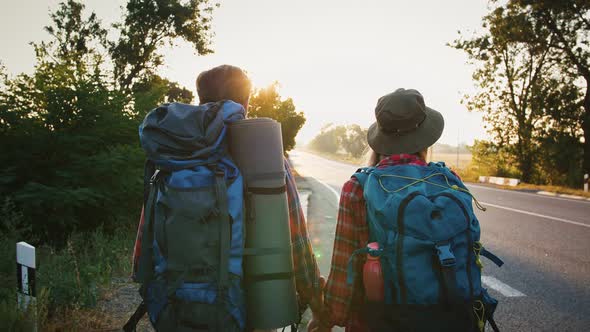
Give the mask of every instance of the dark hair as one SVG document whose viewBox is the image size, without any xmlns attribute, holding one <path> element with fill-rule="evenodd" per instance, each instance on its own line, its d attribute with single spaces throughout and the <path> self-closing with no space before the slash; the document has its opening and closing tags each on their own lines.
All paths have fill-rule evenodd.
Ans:
<svg viewBox="0 0 590 332">
<path fill-rule="evenodd" d="M 205 71 L 201 72 L 197 78 L 196 83 L 200 104 L 211 102 L 215 102 L 223 100 L 230 100 L 245 105 L 248 103 L 251 88 L 251 84 L 250 80 L 244 71 L 238 67 L 229 65 L 221 65 Z"/>
</svg>

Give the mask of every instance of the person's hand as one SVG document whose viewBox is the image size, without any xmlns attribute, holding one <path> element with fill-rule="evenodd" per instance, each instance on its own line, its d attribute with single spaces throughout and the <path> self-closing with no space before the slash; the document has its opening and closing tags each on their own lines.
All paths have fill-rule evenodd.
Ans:
<svg viewBox="0 0 590 332">
<path fill-rule="evenodd" d="M 322 276 L 320 276 L 319 281 L 319 289 L 318 293 L 313 296 L 312 297 L 310 303 L 310 308 L 314 316 L 319 317 L 320 314 L 323 309 L 324 303 L 324 288 L 326 284 L 325 278 Z"/>
<path fill-rule="evenodd" d="M 331 328 L 327 328 L 320 323 L 320 316 L 323 309 L 324 301 L 323 290 L 325 286 L 326 282 L 323 276 L 320 279 L 320 294 L 316 297 L 312 299 L 311 307 L 312 311 L 312 318 L 309 322 L 307 326 L 307 331 L 312 332 L 320 332 L 331 331 Z"/>
<path fill-rule="evenodd" d="M 324 326 L 321 324 L 319 319 L 314 314 L 312 318 L 310 321 L 307 326 L 307 331 L 310 332 L 329 332 L 333 329 L 332 328 L 328 328 Z"/>
</svg>

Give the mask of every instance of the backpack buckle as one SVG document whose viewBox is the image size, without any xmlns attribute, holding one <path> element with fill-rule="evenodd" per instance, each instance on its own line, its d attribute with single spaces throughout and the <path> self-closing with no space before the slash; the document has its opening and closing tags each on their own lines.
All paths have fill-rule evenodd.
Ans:
<svg viewBox="0 0 590 332">
<path fill-rule="evenodd" d="M 208 163 L 206 167 L 210 169 L 214 174 L 217 177 L 225 177 L 225 171 L 223 168 L 219 167 L 217 163 Z"/>
<path fill-rule="evenodd" d="M 454 255 L 451 250 L 451 246 L 449 242 L 445 243 L 436 244 L 435 247 L 437 250 L 437 255 L 439 259 L 441 266 L 446 267 L 452 267 L 456 264 L 456 260 Z"/>
<path fill-rule="evenodd" d="M 160 169 L 156 169 L 153 175 L 150 179 L 150 184 L 153 185 L 156 181 L 161 170 Z"/>
</svg>

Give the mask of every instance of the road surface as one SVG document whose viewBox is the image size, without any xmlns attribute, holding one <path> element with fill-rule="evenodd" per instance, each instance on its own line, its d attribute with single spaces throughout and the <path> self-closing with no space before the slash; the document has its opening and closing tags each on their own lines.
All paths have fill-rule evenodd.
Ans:
<svg viewBox="0 0 590 332">
<path fill-rule="evenodd" d="M 484 258 L 484 283 L 492 295 L 500 301 L 495 318 L 502 331 L 590 331 L 590 201 L 568 199 L 500 189 L 474 184 L 466 184 L 474 196 L 487 208 L 486 212 L 475 210 L 482 227 L 482 243 L 505 261 L 505 266 L 498 268 Z M 295 168 L 304 179 L 307 187 L 313 191 L 309 203 L 308 225 L 322 274 L 328 276 L 336 221 L 339 192 L 343 184 L 358 166 L 331 161 L 303 151 L 292 151 L 289 156 Z"/>
</svg>

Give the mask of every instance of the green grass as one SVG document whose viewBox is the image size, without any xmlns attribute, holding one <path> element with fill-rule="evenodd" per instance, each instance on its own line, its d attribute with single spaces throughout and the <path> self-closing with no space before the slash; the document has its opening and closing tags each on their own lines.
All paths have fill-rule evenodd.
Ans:
<svg viewBox="0 0 590 332">
<path fill-rule="evenodd" d="M 113 276 L 129 275 L 131 268 L 131 253 L 136 231 L 130 227 L 122 227 L 116 233 L 108 234 L 100 230 L 88 233 L 76 233 L 70 236 L 65 247 L 57 249 L 47 246 L 37 246 L 37 267 L 36 272 L 37 290 L 36 319 L 41 330 L 63 330 L 63 326 L 71 326 L 72 312 L 91 308 L 96 305 L 102 290 L 108 287 Z M 14 226 L 17 222 L 10 221 L 3 212 L 0 242 L 0 322 L 11 331 L 29 331 L 33 320 L 32 314 L 35 310 L 21 311 L 16 305 L 16 266 L 15 248 L 16 242 L 24 240 Z"/>
<path fill-rule="evenodd" d="M 435 162 L 443 161 L 450 168 L 454 170 L 463 170 L 469 168 L 472 158 L 471 154 L 464 153 L 458 155 L 458 164 L 457 161 L 457 154 L 453 153 L 437 153 L 436 151 L 432 154 L 431 161 L 437 161 Z"/>
<path fill-rule="evenodd" d="M 435 153 L 431 156 L 432 161 L 443 161 L 447 166 L 455 171 L 460 176 L 463 181 L 470 182 L 477 182 L 480 175 L 495 176 L 489 172 L 488 165 L 475 165 L 472 161 L 472 154 L 459 154 L 459 167 L 457 167 L 457 155 L 453 153 Z M 513 190 L 531 190 L 546 191 L 561 194 L 567 194 L 590 198 L 590 192 L 585 192 L 582 190 L 562 186 L 548 185 L 539 185 L 524 183 L 520 183 L 517 187 L 507 186 L 497 186 L 504 189 Z M 317 154 L 327 159 L 359 165 L 365 165 L 365 158 L 355 158 L 348 155 L 329 153 L 324 153 L 309 149 L 302 150 Z"/>
<path fill-rule="evenodd" d="M 517 187 L 505 186 L 497 186 L 503 189 L 514 190 L 532 190 L 552 192 L 554 193 L 561 194 L 575 195 L 587 198 L 590 198 L 590 192 L 584 192 L 583 190 L 565 187 L 561 186 L 549 185 L 539 185 L 524 183 L 520 183 Z"/>
</svg>

